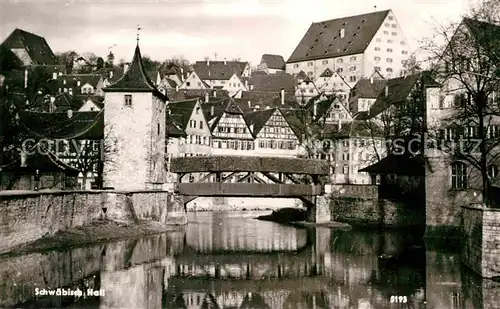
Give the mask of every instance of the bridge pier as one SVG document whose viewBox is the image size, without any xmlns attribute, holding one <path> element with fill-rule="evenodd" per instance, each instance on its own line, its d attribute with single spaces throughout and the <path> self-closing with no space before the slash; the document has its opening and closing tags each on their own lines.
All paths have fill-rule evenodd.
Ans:
<svg viewBox="0 0 500 309">
<path fill-rule="evenodd" d="M 303 203 L 307 210 L 306 212 L 307 222 L 316 223 L 324 223 L 332 221 L 330 205 L 330 198 L 328 194 L 324 194 L 301 199 Z"/>
</svg>

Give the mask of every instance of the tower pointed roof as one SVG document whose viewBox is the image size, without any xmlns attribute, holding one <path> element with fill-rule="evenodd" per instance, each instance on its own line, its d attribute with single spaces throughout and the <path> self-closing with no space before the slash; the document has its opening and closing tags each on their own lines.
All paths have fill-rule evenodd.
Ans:
<svg viewBox="0 0 500 309">
<path fill-rule="evenodd" d="M 153 83 L 148 76 L 143 66 L 141 54 L 139 46 L 137 44 L 135 51 L 133 59 L 128 69 L 120 79 L 115 83 L 109 86 L 104 89 L 105 92 L 152 92 L 163 97 L 165 96 L 155 87 Z"/>
</svg>

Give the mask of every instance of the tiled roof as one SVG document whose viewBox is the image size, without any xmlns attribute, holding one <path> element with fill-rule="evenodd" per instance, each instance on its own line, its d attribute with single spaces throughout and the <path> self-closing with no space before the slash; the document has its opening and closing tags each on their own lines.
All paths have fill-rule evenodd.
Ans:
<svg viewBox="0 0 500 309">
<path fill-rule="evenodd" d="M 382 137 L 383 133 L 382 129 L 372 122 L 368 122 L 363 120 L 352 120 L 351 122 L 343 124 L 340 130 L 338 130 L 338 124 L 327 125 L 323 128 L 325 136 L 329 136 L 337 138 L 362 137 Z"/>
<path fill-rule="evenodd" d="M 207 121 L 209 121 L 217 117 L 220 117 L 224 112 L 227 102 L 225 101 L 229 99 L 223 99 L 225 100 L 220 100 L 215 102 L 205 103 L 201 104 L 202 109 L 205 117 Z M 213 109 L 213 113 L 212 115 L 212 111 Z"/>
<path fill-rule="evenodd" d="M 334 75 L 334 73 L 328 68 L 326 68 L 324 72 L 319 76 L 322 77 L 330 77 Z"/>
<path fill-rule="evenodd" d="M 386 18 L 390 11 L 386 10 L 365 14 L 340 18 L 316 23 L 312 23 L 310 27 L 286 63 L 318 59 L 330 58 L 355 54 L 363 53 Z M 339 37 L 341 29 L 345 29 L 343 38 Z"/>
<path fill-rule="evenodd" d="M 260 131 L 264 126 L 277 109 L 275 108 L 271 109 L 258 111 L 246 113 L 243 115 L 246 122 L 249 127 L 253 125 L 252 134 L 255 138 L 257 136 Z"/>
<path fill-rule="evenodd" d="M 64 78 L 68 84 L 69 81 L 72 85 L 76 85 L 76 81 L 80 81 L 80 87 L 88 83 L 89 84 L 96 88 L 99 81 L 101 80 L 102 76 L 99 74 L 71 74 L 67 75 L 63 75 L 59 77 L 58 76 L 58 80 L 64 80 Z"/>
<path fill-rule="evenodd" d="M 45 38 L 23 30 L 17 28 L 4 40 L 5 41 L 1 44 L 11 49 L 15 49 L 20 48 L 25 49 L 28 54 L 33 62 L 37 65 L 53 65 L 57 64 L 57 60 L 53 52 L 45 39 Z"/>
<path fill-rule="evenodd" d="M 6 171 L 10 171 L 15 170 L 22 172 L 35 173 L 37 169 L 40 173 L 59 172 L 63 172 L 72 175 L 76 176 L 81 171 L 61 161 L 54 153 L 50 151 L 42 144 L 37 144 L 27 151 L 29 153 L 34 153 L 27 156 L 25 164 L 27 166 L 21 166 L 21 162 L 17 161 L 13 163 L 6 166 L 2 166 L 2 170 Z M 43 151 L 34 151 L 36 147 L 42 147 Z"/>
<path fill-rule="evenodd" d="M 369 98 L 376 99 L 380 94 L 380 93 L 384 91 L 384 88 L 388 80 L 378 79 L 372 79 L 374 80 L 366 79 L 360 79 L 353 88 L 351 93 L 353 93 L 354 97 L 365 98 Z"/>
<path fill-rule="evenodd" d="M 185 137 L 186 135 L 185 131 L 183 130 L 181 126 L 173 117 L 167 115 L 166 120 L 166 131 L 167 137 Z"/>
<path fill-rule="evenodd" d="M 190 118 L 193 112 L 194 108 L 198 101 L 197 97 L 196 99 L 169 102 L 168 107 L 170 111 L 170 117 L 176 121 L 180 125 L 182 130 L 186 130 Z"/>
<path fill-rule="evenodd" d="M 44 113 L 28 111 L 24 111 L 19 113 L 21 124 L 30 136 L 41 138 L 89 139 L 93 140 L 102 139 L 104 134 L 104 110 L 97 112 L 73 112 L 71 119 L 66 112 L 60 113 Z"/>
<path fill-rule="evenodd" d="M 379 95 L 377 99 L 370 109 L 369 113 L 371 117 L 377 116 L 389 107 L 395 104 L 403 102 L 407 99 L 409 95 L 414 88 L 415 83 L 420 79 L 420 74 L 415 74 L 413 75 L 405 76 L 391 79 L 387 80 L 386 84 L 383 91 Z M 385 91 L 385 87 L 387 87 L 387 97 Z"/>
<path fill-rule="evenodd" d="M 491 44 L 491 38 L 498 38 L 500 35 L 500 26 L 493 24 L 469 18 L 463 18 L 462 22 L 469 30 L 473 37 L 477 39 L 479 44 Z"/>
<path fill-rule="evenodd" d="M 207 61 L 198 61 L 193 65 L 194 70 L 201 80 L 229 80 L 235 73 L 237 76 L 241 76 L 248 62 L 230 61 Z"/>
<path fill-rule="evenodd" d="M 393 174 L 409 176 L 425 176 L 425 162 L 421 156 L 413 157 L 409 157 L 406 155 L 389 155 L 378 162 L 358 171 L 363 172 L 367 172 L 373 174 L 378 174 L 382 175 Z"/>
<path fill-rule="evenodd" d="M 70 110 L 76 111 L 82 107 L 84 101 L 80 98 L 77 96 L 72 96 L 67 93 L 61 93 L 57 95 L 56 95 L 54 103 L 57 112 L 66 112 Z"/>
<path fill-rule="evenodd" d="M 243 112 L 231 97 L 227 102 L 224 112 L 230 114 L 243 114 Z"/>
<path fill-rule="evenodd" d="M 177 92 L 174 87 L 173 89 L 167 89 L 167 94 L 169 98 L 173 101 L 184 100 L 195 98 L 201 98 L 203 101 L 205 98 L 205 94 L 209 92 L 209 99 L 218 99 L 229 98 L 229 93 L 225 90 L 201 89 L 181 89 Z M 216 96 L 214 96 L 214 91 L 215 93 Z"/>
<path fill-rule="evenodd" d="M 115 83 L 105 88 L 104 91 L 111 92 L 152 92 L 157 96 L 161 98 L 166 99 L 164 95 L 160 93 L 148 76 L 148 75 L 143 66 L 140 50 L 139 46 L 137 44 L 135 51 L 133 59 L 129 67 L 122 77 Z"/>
<path fill-rule="evenodd" d="M 254 91 L 274 92 L 278 92 L 283 88 L 286 92 L 290 92 L 294 93 L 295 89 L 295 84 L 294 79 L 292 75 L 286 74 L 288 75 L 257 75 L 251 76 L 248 80 L 248 85 L 254 85 Z"/>
<path fill-rule="evenodd" d="M 284 70 L 285 68 L 285 63 L 284 58 L 280 55 L 264 54 L 261 59 L 261 63 L 266 63 L 267 67 L 267 68 L 274 69 L 280 69 Z"/>
</svg>

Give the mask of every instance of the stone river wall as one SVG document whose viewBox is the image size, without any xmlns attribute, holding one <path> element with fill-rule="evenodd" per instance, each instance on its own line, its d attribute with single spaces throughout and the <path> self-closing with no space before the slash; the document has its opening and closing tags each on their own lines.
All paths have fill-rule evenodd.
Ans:
<svg viewBox="0 0 500 309">
<path fill-rule="evenodd" d="M 180 224 L 186 224 L 186 218 L 182 201 L 171 193 L 164 191 L 143 191 L 129 192 L 107 191 L 58 191 L 36 192 L 14 192 L 2 191 L 0 195 L 0 254 L 7 252 L 18 246 L 32 242 L 45 236 L 51 236 L 57 232 L 89 224 L 101 219 L 106 219 L 122 223 L 133 224 L 144 222 L 156 223 L 161 225 Z"/>
</svg>

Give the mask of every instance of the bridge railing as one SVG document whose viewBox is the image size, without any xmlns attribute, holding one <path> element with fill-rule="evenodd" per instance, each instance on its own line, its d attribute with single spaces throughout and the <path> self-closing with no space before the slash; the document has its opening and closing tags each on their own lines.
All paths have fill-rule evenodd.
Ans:
<svg viewBox="0 0 500 309">
<path fill-rule="evenodd" d="M 319 195 L 324 194 L 324 186 L 318 185 L 286 184 L 274 184 L 252 183 L 179 183 L 177 186 L 178 193 L 182 195 L 193 196 L 222 196 L 245 197 L 297 197 Z"/>
</svg>

